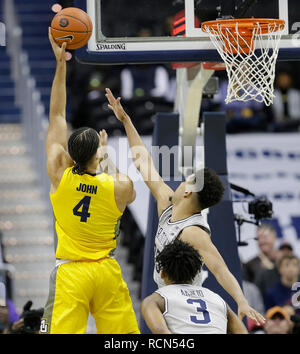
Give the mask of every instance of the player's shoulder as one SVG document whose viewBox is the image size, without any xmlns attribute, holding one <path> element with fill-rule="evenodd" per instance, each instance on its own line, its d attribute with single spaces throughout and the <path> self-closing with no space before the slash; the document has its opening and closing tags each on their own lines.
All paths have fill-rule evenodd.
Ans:
<svg viewBox="0 0 300 354">
<path fill-rule="evenodd" d="M 206 300 L 211 300 L 209 301 L 215 304 L 218 304 L 223 307 L 226 308 L 226 303 L 222 297 L 218 294 L 207 288 L 203 287 L 199 287 L 199 288 L 202 292 Z"/>
<path fill-rule="evenodd" d="M 128 175 L 120 173 L 116 173 L 111 175 L 114 181 L 115 185 L 115 186 L 120 192 L 124 192 L 130 190 L 130 192 L 133 188 L 133 183 L 131 179 Z"/>
<path fill-rule="evenodd" d="M 167 220 L 167 218 L 168 218 L 172 215 L 172 211 L 173 205 L 170 201 L 169 205 L 164 208 L 161 212 L 159 217 L 159 221 L 160 223 Z"/>
<path fill-rule="evenodd" d="M 189 225 L 191 226 L 186 226 L 182 231 L 180 235 L 180 239 L 185 242 L 191 242 L 199 240 L 203 241 L 208 240 L 206 241 L 210 241 L 210 235 L 207 230 L 202 227 L 199 225 Z"/>
<path fill-rule="evenodd" d="M 123 210 L 127 204 L 129 204 L 135 200 L 136 194 L 134 187 L 133 182 L 129 176 L 121 173 L 117 173 L 112 175 L 112 176 L 114 180 L 114 189 L 115 197 L 117 204 L 120 208 L 120 210 Z"/>
<path fill-rule="evenodd" d="M 116 172 L 118 173 L 115 173 L 111 175 L 116 182 L 120 182 L 124 184 L 128 183 L 132 183 L 132 182 L 131 178 L 127 175 L 120 172 Z"/>
<path fill-rule="evenodd" d="M 155 292 L 165 303 L 168 308 L 168 303 L 172 302 L 176 301 L 174 302 L 180 301 L 181 297 L 180 285 L 176 284 L 171 284 L 160 287 Z"/>
<path fill-rule="evenodd" d="M 52 144 L 50 148 L 48 149 L 47 154 L 47 161 L 46 166 L 49 178 L 54 189 L 56 189 L 60 183 L 61 180 L 65 172 L 68 168 L 73 167 L 74 164 L 67 151 L 63 147 L 62 145 L 58 144 Z"/>
<path fill-rule="evenodd" d="M 207 295 L 215 298 L 219 298 L 221 299 L 220 295 L 219 295 L 211 290 L 205 287 L 202 286 L 198 288 L 202 291 L 204 295 Z"/>
</svg>

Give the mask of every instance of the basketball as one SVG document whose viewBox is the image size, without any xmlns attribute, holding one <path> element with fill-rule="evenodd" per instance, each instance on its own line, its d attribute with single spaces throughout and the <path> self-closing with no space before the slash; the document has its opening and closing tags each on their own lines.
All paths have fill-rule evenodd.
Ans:
<svg viewBox="0 0 300 354">
<path fill-rule="evenodd" d="M 67 49 L 77 49 L 83 47 L 88 41 L 92 33 L 93 25 L 91 20 L 88 14 L 84 11 L 78 8 L 70 7 L 60 10 L 54 17 L 51 23 L 51 33 L 53 37 L 57 44 L 61 46 L 63 42 L 67 42 Z"/>
</svg>

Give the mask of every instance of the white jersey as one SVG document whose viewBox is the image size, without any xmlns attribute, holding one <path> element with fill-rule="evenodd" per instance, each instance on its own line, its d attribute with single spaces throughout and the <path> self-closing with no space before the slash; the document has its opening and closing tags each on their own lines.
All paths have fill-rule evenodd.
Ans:
<svg viewBox="0 0 300 354">
<path fill-rule="evenodd" d="M 217 294 L 206 288 L 190 285 L 179 285 L 167 285 L 155 291 L 164 298 L 165 304 L 165 311 L 163 314 L 168 327 L 172 333 L 177 334 L 227 334 L 227 306 L 224 300 Z"/>
<path fill-rule="evenodd" d="M 210 235 L 210 227 L 201 213 L 194 214 L 187 218 L 174 222 L 170 222 L 172 214 L 172 210 L 173 206 L 171 205 L 162 213 L 159 219 L 157 232 L 155 238 L 155 245 L 154 256 L 155 258 L 165 247 L 167 245 L 176 239 L 183 229 L 190 226 L 199 226 Z M 161 277 L 161 272 L 154 258 L 155 263 L 153 277 L 158 287 L 161 287 L 166 285 Z M 194 279 L 193 285 L 202 286 L 202 272 L 199 272 Z"/>
</svg>

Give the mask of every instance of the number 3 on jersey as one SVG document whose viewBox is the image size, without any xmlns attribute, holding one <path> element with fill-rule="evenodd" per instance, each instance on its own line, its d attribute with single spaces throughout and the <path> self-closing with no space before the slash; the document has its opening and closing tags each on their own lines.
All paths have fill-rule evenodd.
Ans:
<svg viewBox="0 0 300 354">
<path fill-rule="evenodd" d="M 198 319 L 197 316 L 190 316 L 190 320 L 195 323 L 198 324 L 206 324 L 210 322 L 211 322 L 210 316 L 208 311 L 207 310 L 206 302 L 200 299 L 187 299 L 187 303 L 192 305 L 195 303 L 199 304 L 200 306 L 201 307 L 196 307 L 196 311 L 203 314 L 203 319 Z"/>
<path fill-rule="evenodd" d="M 85 196 L 73 209 L 73 215 L 78 216 L 80 216 L 80 222 L 87 222 L 87 218 L 91 217 L 90 216 L 90 213 L 88 212 L 90 204 L 91 198 L 90 196 Z M 81 212 L 79 209 L 82 207 Z"/>
</svg>

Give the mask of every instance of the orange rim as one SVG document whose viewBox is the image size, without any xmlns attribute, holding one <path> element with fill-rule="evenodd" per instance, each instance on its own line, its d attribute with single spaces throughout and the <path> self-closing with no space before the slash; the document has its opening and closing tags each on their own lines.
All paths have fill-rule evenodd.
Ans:
<svg viewBox="0 0 300 354">
<path fill-rule="evenodd" d="M 230 51 L 234 54 L 241 53 L 245 54 L 249 54 L 253 47 L 253 43 L 252 38 L 254 30 L 260 27 L 260 33 L 264 34 L 273 33 L 284 29 L 285 24 L 284 20 L 277 19 L 255 18 L 245 18 L 241 19 L 231 19 L 208 21 L 202 23 L 201 28 L 203 32 L 209 32 L 213 34 L 216 31 L 222 34 L 229 31 L 234 36 L 231 38 L 235 38 L 234 35 L 237 27 L 241 36 L 235 44 L 229 39 L 224 38 L 224 51 Z"/>
<path fill-rule="evenodd" d="M 262 30 L 262 33 L 267 34 L 270 28 L 270 25 L 274 26 L 274 31 L 283 30 L 285 25 L 285 20 L 276 19 L 256 18 L 244 18 L 242 19 L 229 19 L 221 20 L 207 21 L 202 23 L 202 31 L 206 26 L 211 32 L 211 28 L 215 30 L 221 25 L 222 29 L 235 29 L 237 23 L 239 28 L 243 29 L 247 32 L 252 33 L 253 29 L 258 27 L 258 24 Z"/>
</svg>

